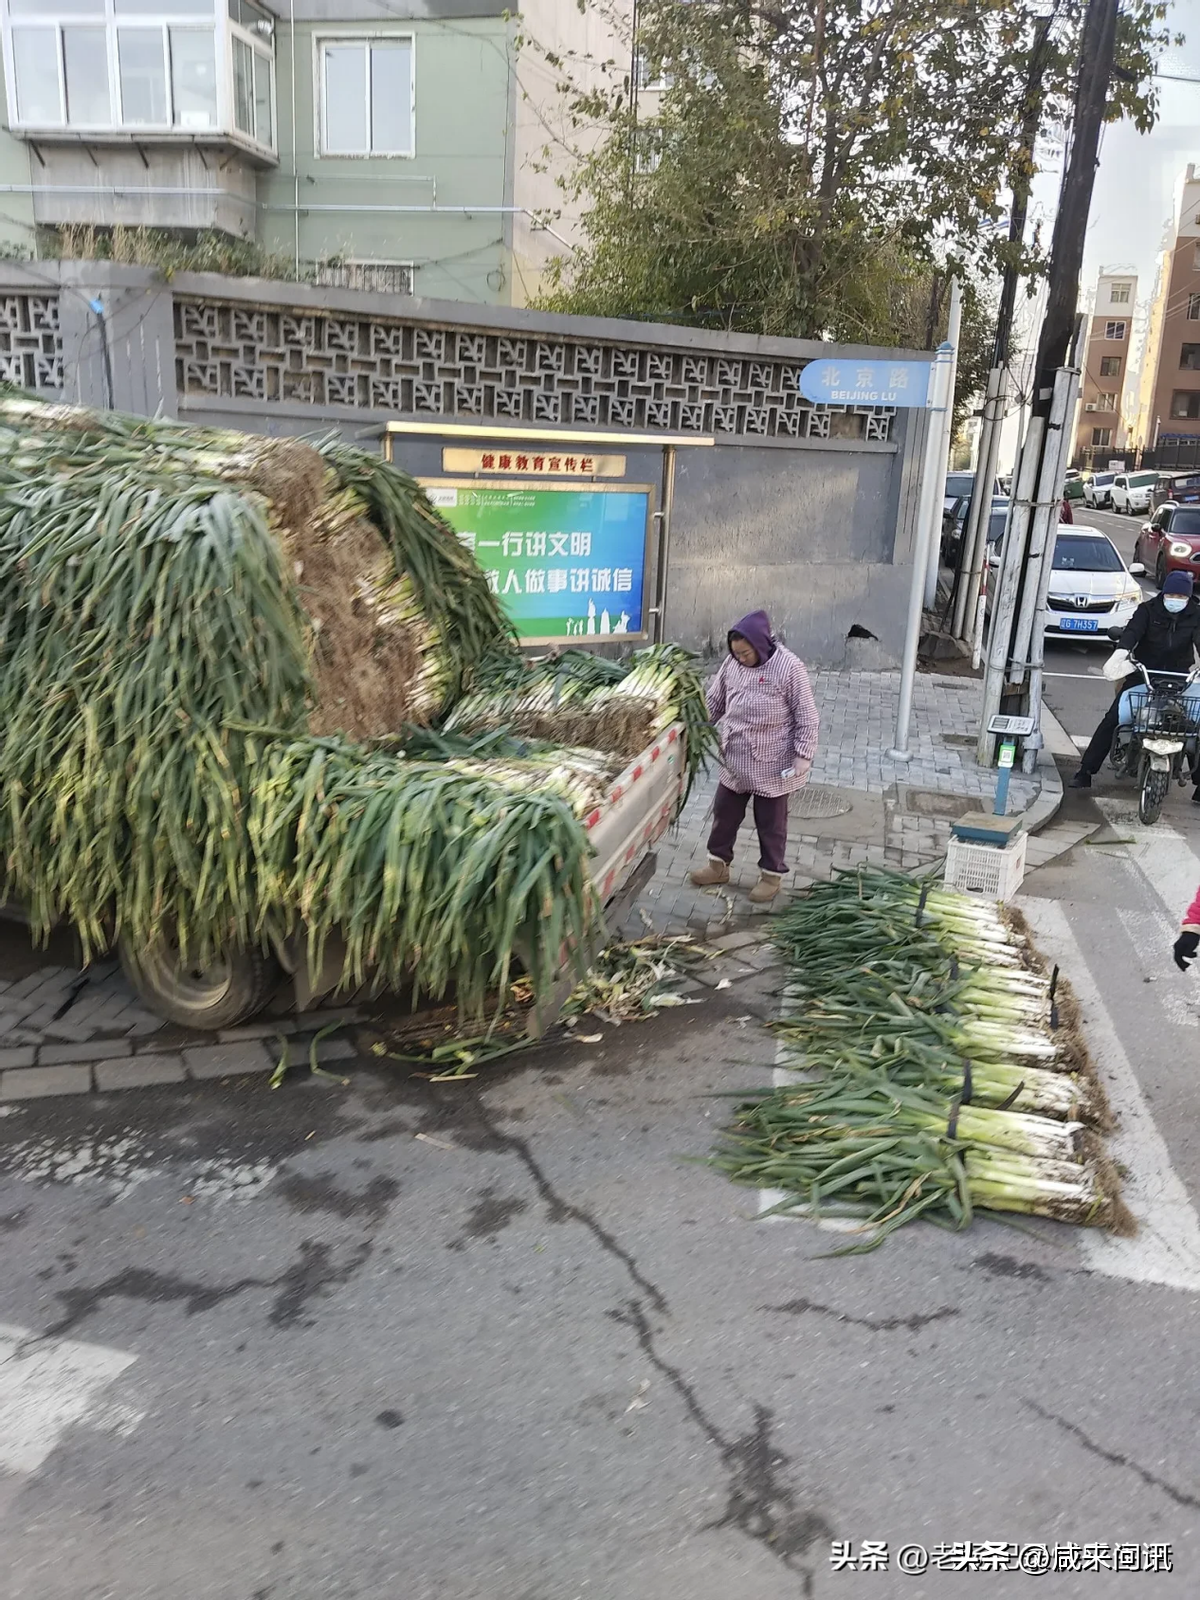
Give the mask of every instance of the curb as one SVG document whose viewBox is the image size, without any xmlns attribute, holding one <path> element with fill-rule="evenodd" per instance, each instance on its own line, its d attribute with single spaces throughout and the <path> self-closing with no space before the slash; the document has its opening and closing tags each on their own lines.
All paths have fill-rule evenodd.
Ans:
<svg viewBox="0 0 1200 1600">
<path fill-rule="evenodd" d="M 1045 741 L 1038 753 L 1037 769 L 1041 782 L 1041 788 L 1037 798 L 1025 813 L 1025 826 L 1027 834 L 1034 834 L 1045 828 L 1053 819 L 1062 805 L 1065 790 L 1054 759 L 1053 747 L 1075 751 L 1074 742 L 1043 701 L 1041 710 L 1042 728 Z"/>
</svg>

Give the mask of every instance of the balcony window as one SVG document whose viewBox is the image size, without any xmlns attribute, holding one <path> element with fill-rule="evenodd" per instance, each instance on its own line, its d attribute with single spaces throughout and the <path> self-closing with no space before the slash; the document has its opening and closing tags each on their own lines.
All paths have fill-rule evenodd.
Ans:
<svg viewBox="0 0 1200 1600">
<path fill-rule="evenodd" d="M 199 29 L 170 28 L 169 33 L 173 113 L 174 125 L 185 130 L 212 129 L 218 127 L 218 110 L 216 77 L 212 37 Z"/>
<path fill-rule="evenodd" d="M 1126 338 L 1127 325 L 1125 321 L 1110 321 L 1106 323 L 1104 336 L 1105 340 L 1122 341 Z"/>
<path fill-rule="evenodd" d="M 1115 392 L 1100 392 L 1096 394 L 1095 408 L 1102 412 L 1115 412 L 1117 408 L 1117 396 Z"/>
<path fill-rule="evenodd" d="M 412 40 L 406 37 L 320 40 L 321 146 L 325 156 L 412 156 L 415 148 Z"/>
<path fill-rule="evenodd" d="M 268 14 L 249 0 L 5 0 L 0 0 L 12 68 L 8 89 L 10 121 L 19 132 L 62 129 L 102 133 L 235 133 L 266 149 L 274 149 L 273 22 Z"/>
<path fill-rule="evenodd" d="M 1130 303 L 1131 286 L 1128 282 L 1119 284 L 1113 284 L 1110 288 L 1110 304 L 1126 304 Z"/>
</svg>

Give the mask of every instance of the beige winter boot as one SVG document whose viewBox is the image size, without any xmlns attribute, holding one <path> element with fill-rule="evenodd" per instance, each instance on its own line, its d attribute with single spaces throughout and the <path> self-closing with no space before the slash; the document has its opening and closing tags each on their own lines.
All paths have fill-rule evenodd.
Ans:
<svg viewBox="0 0 1200 1600">
<path fill-rule="evenodd" d="M 698 887 L 709 887 L 727 884 L 730 878 L 730 867 L 726 862 L 710 856 L 706 866 L 689 874 L 690 883 Z"/>
<path fill-rule="evenodd" d="M 779 893 L 781 886 L 782 878 L 780 874 L 775 874 L 763 871 L 756 886 L 749 893 L 748 898 L 752 903 L 761 905 L 770 903 Z"/>
</svg>

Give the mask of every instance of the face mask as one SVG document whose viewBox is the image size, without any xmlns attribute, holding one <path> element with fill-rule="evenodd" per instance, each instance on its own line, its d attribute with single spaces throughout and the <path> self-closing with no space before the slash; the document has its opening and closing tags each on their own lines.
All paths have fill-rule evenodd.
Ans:
<svg viewBox="0 0 1200 1600">
<path fill-rule="evenodd" d="M 1163 603 L 1166 610 L 1173 614 L 1181 612 L 1187 606 L 1187 596 L 1171 595 L 1163 597 Z"/>
</svg>

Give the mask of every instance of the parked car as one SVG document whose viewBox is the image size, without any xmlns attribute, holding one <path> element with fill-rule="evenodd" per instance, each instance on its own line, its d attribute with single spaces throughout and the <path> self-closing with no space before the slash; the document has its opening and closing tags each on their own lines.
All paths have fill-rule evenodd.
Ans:
<svg viewBox="0 0 1200 1600">
<path fill-rule="evenodd" d="M 1156 471 L 1122 472 L 1115 476 L 1110 493 L 1112 510 L 1126 514 L 1139 513 L 1143 514 L 1149 512 L 1151 499 L 1159 475 Z"/>
<path fill-rule="evenodd" d="M 972 471 L 948 473 L 945 483 L 943 510 L 944 517 L 952 512 L 957 501 L 964 499 L 969 500 L 973 492 L 976 474 Z M 998 477 L 993 483 L 992 493 L 995 497 L 1003 494 Z"/>
<path fill-rule="evenodd" d="M 1117 474 L 1110 472 L 1093 473 L 1085 484 L 1083 497 L 1086 505 L 1095 509 L 1112 506 L 1112 487 Z"/>
<path fill-rule="evenodd" d="M 1135 557 L 1152 573 L 1160 588 L 1170 570 L 1186 571 L 1195 579 L 1200 579 L 1200 505 L 1184 505 L 1168 503 L 1159 507 L 1141 529 L 1135 547 Z"/>
<path fill-rule="evenodd" d="M 958 560 L 970 505 L 970 499 L 968 495 L 955 501 L 952 510 L 944 515 L 941 551 L 943 565 L 955 566 Z M 1009 499 L 996 495 L 992 500 L 986 539 L 989 547 L 1002 536 L 1008 513 Z"/>
<path fill-rule="evenodd" d="M 1124 628 L 1144 596 L 1136 578 L 1146 570 L 1137 560 L 1128 567 L 1111 540 L 1098 529 L 1075 525 L 1057 532 L 1048 596 L 1047 638 L 1095 638 L 1108 645 L 1107 628 Z"/>
<path fill-rule="evenodd" d="M 1085 480 L 1081 471 L 1077 469 L 1068 469 L 1064 475 L 1063 494 L 1064 498 L 1074 501 L 1084 499 Z"/>
<path fill-rule="evenodd" d="M 1200 473 L 1159 473 L 1153 488 L 1149 510 L 1152 514 L 1165 504 L 1200 504 Z"/>
</svg>

